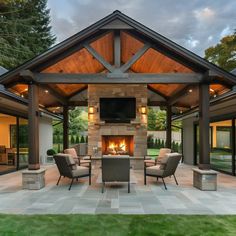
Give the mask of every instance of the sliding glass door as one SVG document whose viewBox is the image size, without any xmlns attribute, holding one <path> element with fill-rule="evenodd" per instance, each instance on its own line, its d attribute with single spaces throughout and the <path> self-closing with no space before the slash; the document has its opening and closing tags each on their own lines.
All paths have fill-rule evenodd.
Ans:
<svg viewBox="0 0 236 236">
<path fill-rule="evenodd" d="M 210 158 L 211 168 L 231 174 L 235 174 L 235 145 L 236 147 L 235 138 L 235 119 L 229 119 L 227 120 L 222 120 L 210 123 L 210 128 L 209 132 L 210 136 Z M 195 127 L 195 164 L 199 164 L 199 127 L 197 124 Z"/>
</svg>

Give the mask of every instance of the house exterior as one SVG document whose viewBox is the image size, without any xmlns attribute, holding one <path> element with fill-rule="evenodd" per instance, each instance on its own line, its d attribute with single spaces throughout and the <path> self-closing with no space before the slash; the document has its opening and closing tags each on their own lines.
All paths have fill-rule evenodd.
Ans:
<svg viewBox="0 0 236 236">
<path fill-rule="evenodd" d="M 5 87 L 0 85 L 0 153 L 0 174 L 4 174 L 7 173 L 28 167 L 28 123 L 28 100 L 20 95 L 13 92 L 8 91 Z M 46 161 L 46 151 L 52 148 L 52 136 L 53 132 L 52 125 L 52 120 L 61 118 L 52 113 L 45 110 L 41 109 L 41 114 L 39 120 L 39 131 L 40 129 L 39 138 L 39 149 L 40 163 L 44 164 Z M 2 67 L 0 67 L 1 73 L 5 73 L 8 71 Z"/>
<path fill-rule="evenodd" d="M 236 111 L 235 107 L 236 99 L 236 92 L 235 87 L 232 90 L 217 97 L 211 99 L 210 104 L 210 127 L 209 131 L 210 141 L 210 157 L 211 167 L 219 171 L 224 172 L 228 174 L 235 175 L 235 134 L 235 125 Z M 184 161 L 186 164 L 197 165 L 199 160 L 199 116 L 199 111 L 197 107 L 183 114 L 178 115 L 173 119 L 181 119 L 183 123 L 183 149 Z M 236 69 L 231 72 L 231 73 L 236 75 Z"/>
<path fill-rule="evenodd" d="M 119 11 L 116 11 L 31 60 L 1 76 L 0 81 L 4 87 L 17 93 L 23 90 L 28 99 L 29 149 L 28 168 L 31 174 L 39 175 L 40 171 L 39 139 L 40 135 L 40 107 L 52 112 L 63 111 L 64 149 L 68 148 L 68 110 L 74 106 L 87 106 L 89 113 L 88 142 L 88 153 L 93 156 L 101 156 L 108 153 L 112 155 L 116 146 L 115 153 L 125 153 L 132 157 L 137 165 L 146 153 L 147 139 L 147 106 L 161 106 L 167 110 L 167 121 L 166 146 L 171 148 L 171 122 L 173 117 L 187 114 L 195 109 L 199 109 L 197 120 L 199 124 L 199 155 L 198 168 L 206 173 L 211 170 L 210 155 L 210 138 L 209 134 L 210 110 L 210 99 L 222 96 L 231 91 L 236 83 L 236 76 L 221 69 L 127 16 Z M 190 164 L 193 157 L 189 150 L 192 134 L 187 132 L 188 122 L 187 117 L 184 121 L 184 130 L 185 147 L 184 160 Z M 115 100 L 113 104 L 108 102 Z M 125 142 L 125 151 L 123 142 Z"/>
</svg>

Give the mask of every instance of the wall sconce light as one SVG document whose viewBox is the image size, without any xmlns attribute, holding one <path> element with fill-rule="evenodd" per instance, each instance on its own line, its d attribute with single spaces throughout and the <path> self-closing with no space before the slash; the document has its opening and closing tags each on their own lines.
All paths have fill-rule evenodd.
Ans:
<svg viewBox="0 0 236 236">
<path fill-rule="evenodd" d="M 93 106 L 89 106 L 88 113 L 90 114 L 94 114 L 95 112 L 95 107 Z"/>
<path fill-rule="evenodd" d="M 140 109 L 140 113 L 142 114 L 146 114 L 147 113 L 147 109 L 146 106 L 141 106 Z"/>
</svg>

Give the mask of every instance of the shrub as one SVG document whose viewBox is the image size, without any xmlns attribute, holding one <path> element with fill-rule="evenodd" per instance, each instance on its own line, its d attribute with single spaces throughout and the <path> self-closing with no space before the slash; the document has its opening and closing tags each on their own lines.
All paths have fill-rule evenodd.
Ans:
<svg viewBox="0 0 236 236">
<path fill-rule="evenodd" d="M 76 138 L 76 144 L 78 144 L 80 142 L 79 135 L 77 135 Z"/>
<path fill-rule="evenodd" d="M 158 148 L 158 142 L 157 138 L 155 139 L 154 148 Z"/>
<path fill-rule="evenodd" d="M 80 144 L 81 143 L 85 143 L 85 141 L 84 136 L 81 136 Z"/>
<path fill-rule="evenodd" d="M 75 144 L 75 140 L 73 134 L 71 137 L 71 144 Z"/>
<path fill-rule="evenodd" d="M 50 156 L 52 156 L 56 154 L 56 151 L 53 149 L 48 149 L 47 151 L 47 155 Z"/>
</svg>

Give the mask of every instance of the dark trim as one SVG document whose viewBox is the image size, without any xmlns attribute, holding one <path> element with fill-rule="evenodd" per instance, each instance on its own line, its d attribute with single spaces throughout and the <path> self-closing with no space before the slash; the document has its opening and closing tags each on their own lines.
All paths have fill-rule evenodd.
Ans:
<svg viewBox="0 0 236 236">
<path fill-rule="evenodd" d="M 191 64 L 201 67 L 206 70 L 211 70 L 217 74 L 224 77 L 233 85 L 236 83 L 236 77 L 232 74 L 220 68 L 188 50 L 159 34 L 138 22 L 118 11 L 114 11 L 114 12 L 83 30 L 73 36 L 69 38 L 38 56 L 28 61 L 15 69 L 8 72 L 1 76 L 0 81 L 6 83 L 10 79 L 17 75 L 19 71 L 25 69 L 35 67 L 38 63 L 38 65 L 53 56 L 56 56 L 60 53 L 67 50 L 74 45 L 79 43 L 98 31 L 104 26 L 117 19 L 118 19 L 132 27 L 137 31 L 142 34 L 153 40 L 158 46 L 161 45 L 167 50 L 172 51 L 176 54 L 185 59 Z"/>
</svg>

